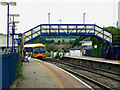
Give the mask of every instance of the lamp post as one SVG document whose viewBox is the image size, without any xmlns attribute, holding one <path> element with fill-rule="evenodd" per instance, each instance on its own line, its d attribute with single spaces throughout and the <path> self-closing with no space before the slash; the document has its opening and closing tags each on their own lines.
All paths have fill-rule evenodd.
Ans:
<svg viewBox="0 0 120 90">
<path fill-rule="evenodd" d="M 15 24 L 18 23 L 19 23 L 19 21 L 15 21 L 14 24 L 14 33 L 15 35 L 15 30 L 18 30 L 15 28 Z M 15 50 L 15 39 L 14 41 L 14 52 Z M 15 37 L 14 36 L 14 38 L 15 38 Z"/>
<path fill-rule="evenodd" d="M 63 20 L 59 19 L 61 25 L 62 22 L 62 21 Z"/>
<path fill-rule="evenodd" d="M 62 53 L 62 36 L 60 34 L 60 49 Z M 59 19 L 61 25 L 62 22 L 62 21 L 63 20 Z"/>
<path fill-rule="evenodd" d="M 13 21 L 9 23 L 12 23 L 13 24 L 12 27 L 12 52 L 15 52 L 15 42 L 14 38 L 15 32 L 15 23 L 20 23 L 18 21 L 14 21 L 14 17 L 19 17 L 19 14 L 10 14 L 8 15 L 13 17 Z"/>
<path fill-rule="evenodd" d="M 50 24 L 50 13 L 48 13 L 48 24 Z"/>
<path fill-rule="evenodd" d="M 9 51 L 9 5 L 14 6 L 16 5 L 16 2 L 0 2 L 1 5 L 6 6 L 7 5 L 8 6 L 7 11 L 7 47 Z"/>
<path fill-rule="evenodd" d="M 87 13 L 83 13 L 83 24 L 85 24 L 85 14 Z"/>
</svg>

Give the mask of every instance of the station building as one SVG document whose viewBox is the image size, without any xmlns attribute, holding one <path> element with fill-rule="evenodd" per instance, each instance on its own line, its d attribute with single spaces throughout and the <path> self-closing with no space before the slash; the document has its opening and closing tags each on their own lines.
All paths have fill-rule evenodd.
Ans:
<svg viewBox="0 0 120 90">
<path fill-rule="evenodd" d="M 6 51 L 7 49 L 7 35 L 5 34 L 0 34 L 0 53 L 2 53 L 2 54 L 8 51 Z M 10 53 L 12 49 L 12 36 L 10 34 L 9 39 L 9 43 L 10 51 L 9 49 Z M 18 44 L 16 40 L 15 41 L 15 47 L 18 47 Z"/>
<path fill-rule="evenodd" d="M 83 56 L 83 54 L 86 54 L 86 50 L 91 50 L 92 48 L 92 40 L 91 42 L 90 37 L 86 38 L 81 41 L 80 40 L 81 46 L 78 46 L 77 48 L 77 46 L 73 48 L 70 49 L 69 56 Z"/>
</svg>

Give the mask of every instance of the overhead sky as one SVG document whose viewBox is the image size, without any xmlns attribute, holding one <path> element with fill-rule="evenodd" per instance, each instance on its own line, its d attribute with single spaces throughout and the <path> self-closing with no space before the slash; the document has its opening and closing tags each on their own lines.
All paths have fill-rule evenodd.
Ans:
<svg viewBox="0 0 120 90">
<path fill-rule="evenodd" d="M 12 1 L 18 2 L 16 6 L 10 6 L 10 13 L 13 14 L 17 13 L 20 14 L 20 17 L 15 17 L 15 20 L 21 22 L 17 25 L 16 29 L 17 28 L 16 32 L 18 33 L 22 33 L 40 24 L 48 24 L 48 13 L 50 13 L 50 23 L 53 24 L 58 24 L 61 22 L 59 21 L 61 18 L 62 22 L 60 23 L 65 24 L 82 24 L 83 22 L 83 13 L 86 13 L 85 18 L 85 23 L 88 24 L 96 24 L 102 27 L 105 26 L 116 26 L 116 22 L 118 19 L 118 1 L 120 0 L 0 0 L 0 2 L 5 1 L 9 2 Z M 0 33 L 7 33 L 7 6 L 4 6 L 0 5 Z M 11 19 L 12 21 L 12 18 Z"/>
</svg>

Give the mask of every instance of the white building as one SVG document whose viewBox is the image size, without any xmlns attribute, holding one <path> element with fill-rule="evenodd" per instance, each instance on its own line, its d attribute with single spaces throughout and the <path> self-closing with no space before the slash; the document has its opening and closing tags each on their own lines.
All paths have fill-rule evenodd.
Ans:
<svg viewBox="0 0 120 90">
<path fill-rule="evenodd" d="M 82 45 L 78 47 L 71 48 L 69 54 L 69 56 L 84 56 L 82 55 L 86 53 L 86 50 L 92 49 L 92 41 L 90 41 L 90 37 L 86 38 L 83 40 L 79 42 L 83 44 Z"/>
<path fill-rule="evenodd" d="M 86 38 L 83 40 L 79 42 L 82 43 L 82 46 L 92 46 L 92 41 L 90 41 L 90 37 Z"/>
<path fill-rule="evenodd" d="M 120 0 L 118 3 L 118 26 L 120 29 Z"/>
</svg>

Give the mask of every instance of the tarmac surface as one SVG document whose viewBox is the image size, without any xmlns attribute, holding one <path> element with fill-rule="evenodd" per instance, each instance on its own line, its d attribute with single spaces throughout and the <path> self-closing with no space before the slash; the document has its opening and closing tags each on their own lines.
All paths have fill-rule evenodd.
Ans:
<svg viewBox="0 0 120 90">
<path fill-rule="evenodd" d="M 91 88 L 90 86 L 85 83 L 74 76 L 73 76 L 61 69 L 56 66 L 49 63 L 45 62 L 42 61 L 37 59 L 31 58 L 30 62 L 24 62 L 23 65 L 23 71 L 22 73 L 24 78 L 21 80 L 16 81 L 11 87 L 12 88 L 60 88 L 58 89 L 63 88 L 61 89 L 66 88 L 74 88 L 83 89 L 87 89 L 87 90 Z"/>
</svg>

